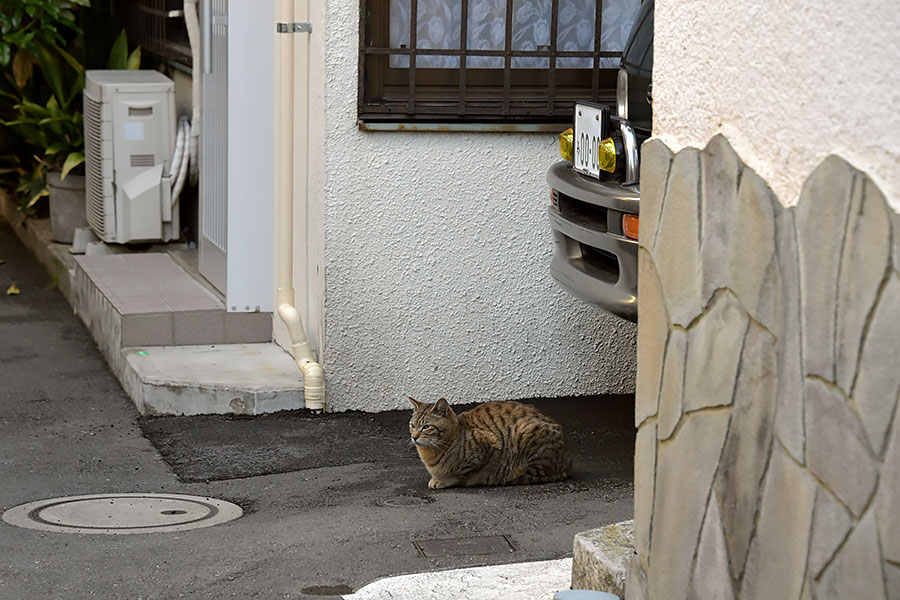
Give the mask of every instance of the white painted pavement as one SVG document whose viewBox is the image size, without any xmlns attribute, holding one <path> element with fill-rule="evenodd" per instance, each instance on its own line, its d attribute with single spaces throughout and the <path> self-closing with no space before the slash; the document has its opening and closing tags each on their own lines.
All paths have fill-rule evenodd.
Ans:
<svg viewBox="0 0 900 600">
<path fill-rule="evenodd" d="M 570 588 L 572 558 L 545 561 L 476 567 L 396 576 L 378 580 L 363 587 L 353 594 L 342 596 L 346 600 L 445 600 L 459 598 L 478 598 L 486 600 L 552 600 L 555 593 Z"/>
</svg>

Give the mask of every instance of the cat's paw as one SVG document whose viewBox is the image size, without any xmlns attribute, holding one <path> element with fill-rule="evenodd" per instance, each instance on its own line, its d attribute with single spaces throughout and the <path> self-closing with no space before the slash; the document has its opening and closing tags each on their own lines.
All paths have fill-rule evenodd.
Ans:
<svg viewBox="0 0 900 600">
<path fill-rule="evenodd" d="M 436 479 L 437 478 L 432 477 L 428 483 L 429 488 L 434 489 L 442 489 L 448 487 L 453 484 L 441 481 Z"/>
</svg>

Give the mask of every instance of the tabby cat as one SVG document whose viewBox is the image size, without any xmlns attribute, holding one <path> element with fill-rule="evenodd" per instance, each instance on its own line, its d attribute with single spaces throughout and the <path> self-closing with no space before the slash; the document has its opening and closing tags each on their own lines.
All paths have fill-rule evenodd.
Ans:
<svg viewBox="0 0 900 600">
<path fill-rule="evenodd" d="M 569 477 L 572 465 L 571 455 L 566 445 L 560 425 L 531 406 L 513 401 L 489 402 L 457 415 L 443 397 L 434 403 L 425 403 L 409 398 L 415 407 L 409 426 L 412 442 L 431 477 L 428 486 L 435 489 L 456 486 L 526 484 L 558 481 Z"/>
</svg>

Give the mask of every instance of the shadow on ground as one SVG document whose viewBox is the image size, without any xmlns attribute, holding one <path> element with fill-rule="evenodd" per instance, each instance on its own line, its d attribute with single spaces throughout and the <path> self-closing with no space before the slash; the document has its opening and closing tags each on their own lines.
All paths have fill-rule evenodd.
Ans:
<svg viewBox="0 0 900 600">
<path fill-rule="evenodd" d="M 223 415 L 184 417 L 146 417 L 138 421 L 141 429 L 182 482 L 216 481 L 366 463 L 378 467 L 408 465 L 428 480 L 414 450 L 408 443 L 407 425 L 411 411 L 399 410 L 379 413 L 351 412 L 317 415 L 304 411 L 284 412 L 252 417 Z M 631 482 L 634 440 L 633 417 L 633 395 L 525 400 L 562 424 L 575 461 L 575 482 L 582 484 L 616 481 Z M 475 405 L 454 406 L 458 413 Z"/>
</svg>

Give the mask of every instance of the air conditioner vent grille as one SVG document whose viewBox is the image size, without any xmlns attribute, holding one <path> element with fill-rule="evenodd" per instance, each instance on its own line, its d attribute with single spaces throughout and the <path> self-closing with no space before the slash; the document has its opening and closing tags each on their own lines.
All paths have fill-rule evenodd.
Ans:
<svg viewBox="0 0 900 600">
<path fill-rule="evenodd" d="M 153 167 L 156 163 L 154 154 L 131 154 L 130 157 L 130 166 L 135 167 Z"/>
<path fill-rule="evenodd" d="M 102 128 L 101 105 L 85 94 L 84 99 L 84 114 L 86 165 L 86 186 L 87 218 L 91 226 L 100 238 L 104 238 L 106 231 L 106 223 L 104 206 L 103 179 Z"/>
</svg>

